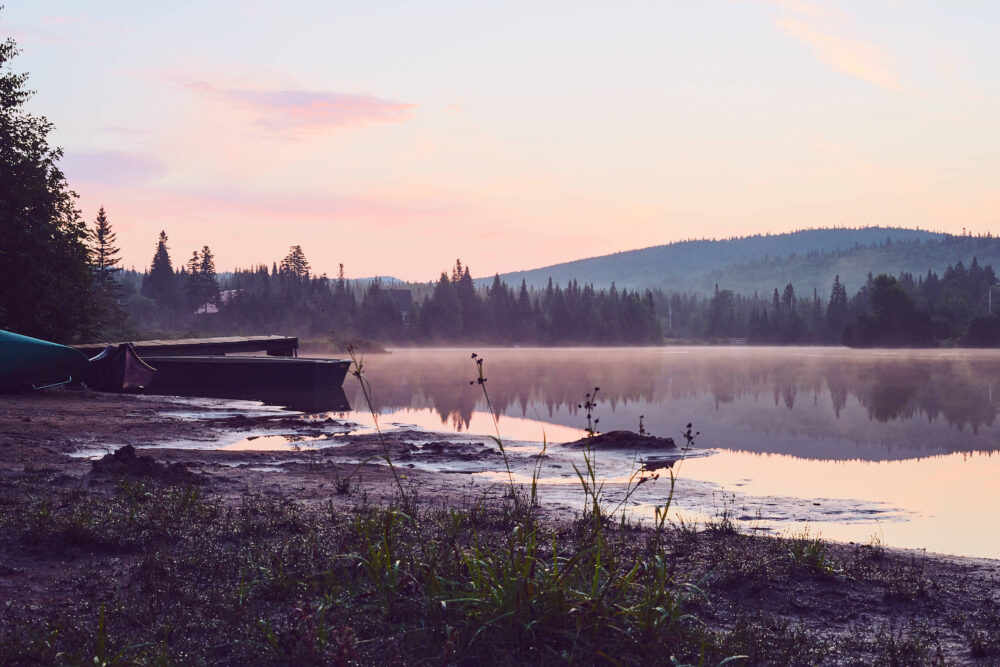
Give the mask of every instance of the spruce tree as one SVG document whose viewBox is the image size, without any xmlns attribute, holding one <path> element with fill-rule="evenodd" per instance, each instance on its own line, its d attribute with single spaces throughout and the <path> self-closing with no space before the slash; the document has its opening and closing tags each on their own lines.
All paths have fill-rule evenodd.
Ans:
<svg viewBox="0 0 1000 667">
<path fill-rule="evenodd" d="M 97 312 L 85 225 L 76 206 L 75 197 L 57 164 L 63 153 L 60 148 L 49 146 L 47 138 L 54 125 L 43 117 L 27 113 L 23 107 L 33 92 L 26 88 L 27 75 L 13 73 L 8 64 L 19 52 L 13 38 L 0 42 L 0 240 L 0 329 L 60 342 L 76 342 L 96 335 Z"/>
<path fill-rule="evenodd" d="M 127 315 L 120 305 L 121 291 L 116 275 L 120 271 L 118 254 L 120 250 L 116 245 L 116 235 L 102 205 L 96 217 L 93 229 L 89 231 L 91 263 L 94 272 L 100 332 L 102 338 L 117 339 L 126 337 L 129 330 L 127 323 Z"/>
<path fill-rule="evenodd" d="M 827 306 L 826 315 L 826 326 L 829 340 L 838 342 L 840 339 L 847 321 L 848 309 L 848 299 L 846 289 L 839 280 L 839 274 L 835 276 L 831 291 L 830 299 Z"/>
<path fill-rule="evenodd" d="M 311 268 L 300 245 L 295 245 L 290 247 L 289 253 L 282 259 L 280 267 L 280 273 L 302 279 L 308 278 L 310 269 Z"/>
<path fill-rule="evenodd" d="M 185 298 L 185 312 L 190 313 L 196 312 L 205 304 L 201 297 L 202 291 L 199 276 L 201 261 L 201 257 L 196 249 L 179 273 Z"/>
<path fill-rule="evenodd" d="M 117 265 L 120 261 L 119 255 L 120 249 L 114 245 L 116 241 L 116 235 L 107 217 L 104 207 L 101 206 L 96 217 L 94 227 L 89 233 L 91 242 L 92 264 L 97 274 L 98 283 L 103 284 L 114 279 L 114 274 L 122 269 Z"/>
<path fill-rule="evenodd" d="M 213 253 L 208 245 L 202 247 L 198 276 L 198 282 L 200 286 L 200 295 L 202 305 L 217 304 L 219 297 L 219 291 Z"/>
<path fill-rule="evenodd" d="M 149 271 L 143 282 L 142 293 L 146 296 L 154 300 L 161 309 L 169 312 L 176 310 L 178 303 L 174 273 L 167 244 L 168 238 L 165 232 L 161 230 Z"/>
</svg>

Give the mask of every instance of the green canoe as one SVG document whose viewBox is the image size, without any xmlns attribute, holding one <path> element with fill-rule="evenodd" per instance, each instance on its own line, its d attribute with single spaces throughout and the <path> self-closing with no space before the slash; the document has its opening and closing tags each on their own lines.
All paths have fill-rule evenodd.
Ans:
<svg viewBox="0 0 1000 667">
<path fill-rule="evenodd" d="M 79 351 L 62 345 L 9 332 L 0 330 L 0 391 L 27 386 L 38 388 L 50 385 L 82 380 L 86 378 L 89 362 L 86 356 Z"/>
</svg>

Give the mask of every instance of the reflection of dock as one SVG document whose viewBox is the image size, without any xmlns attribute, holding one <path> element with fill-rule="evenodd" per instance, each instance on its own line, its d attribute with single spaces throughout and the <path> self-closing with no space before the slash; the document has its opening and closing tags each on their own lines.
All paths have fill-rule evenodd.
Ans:
<svg viewBox="0 0 1000 667">
<path fill-rule="evenodd" d="M 224 398 L 252 399 L 306 411 L 343 411 L 348 404 L 341 386 L 350 364 L 349 360 L 333 359 L 307 359 L 294 357 L 236 356 L 149 356 L 144 359 L 157 370 L 146 391 L 153 394 L 170 394 Z"/>
<path fill-rule="evenodd" d="M 243 386 L 237 384 L 205 386 L 195 388 L 188 386 L 167 385 L 157 386 L 155 381 L 146 393 L 158 395 L 174 395 L 258 401 L 270 405 L 282 406 L 292 410 L 308 413 L 337 412 L 349 412 L 352 408 L 342 386 L 322 388 L 312 387 L 297 387 L 257 385 Z"/>
<path fill-rule="evenodd" d="M 242 356 L 148 356 L 143 359 L 157 371 L 148 387 L 148 391 L 161 393 L 165 390 L 181 390 L 194 393 L 219 387 L 245 389 L 328 390 L 341 387 L 350 364 L 349 360 L 333 359 L 312 359 L 281 357 Z"/>
<path fill-rule="evenodd" d="M 274 336 L 249 336 L 133 341 L 134 348 L 141 357 L 156 356 L 223 355 L 256 352 L 265 352 L 268 356 L 296 357 L 300 341 L 295 337 L 272 335 Z M 89 357 L 99 354 L 108 344 L 117 346 L 121 343 L 94 343 L 74 346 Z"/>
</svg>

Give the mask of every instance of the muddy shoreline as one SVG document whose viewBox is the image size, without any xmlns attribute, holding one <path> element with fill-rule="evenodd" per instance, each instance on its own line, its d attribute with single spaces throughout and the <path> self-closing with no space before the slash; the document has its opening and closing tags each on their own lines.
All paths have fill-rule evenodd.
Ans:
<svg viewBox="0 0 1000 667">
<path fill-rule="evenodd" d="M 13 492 L 25 484 L 43 485 L 58 493 L 114 495 L 120 481 L 114 471 L 99 471 L 91 459 L 129 444 L 161 466 L 188 472 L 183 479 L 207 493 L 237 502 L 249 492 L 307 506 L 356 507 L 359 502 L 386 505 L 398 499 L 398 488 L 389 467 L 375 462 L 388 452 L 408 492 L 425 506 L 469 508 L 486 498 L 503 499 L 504 485 L 466 471 L 482 467 L 499 468 L 498 451 L 474 439 L 402 429 L 388 432 L 384 445 L 373 433 L 355 433 L 338 419 L 305 420 L 264 407 L 222 401 L 110 395 L 84 391 L 56 390 L 0 397 L 0 491 Z M 1000 641 L 983 634 L 1000 616 L 1000 561 L 896 550 L 886 546 L 808 542 L 747 535 L 735 526 L 721 523 L 689 536 L 680 530 L 675 554 L 679 568 L 701 575 L 714 604 L 700 611 L 705 622 L 724 625 L 749 614 L 776 619 L 830 642 L 854 641 L 855 635 L 869 642 L 856 654 L 821 660 L 833 664 L 860 664 L 881 640 L 922 647 L 914 660 L 991 664 L 1000 658 Z M 64 604 L 75 604 L 64 583 L 83 565 L 12 548 L 0 570 L 0 590 L 11 599 L 44 604 L 55 596 Z M 558 531 L 572 529 L 580 510 L 543 500 L 538 519 Z M 820 565 L 785 567 L 789 557 L 797 565 L 814 551 L 821 552 Z M 451 472 L 434 472 L 421 466 L 434 463 L 452 465 Z M 224 448 L 237 442 L 245 447 L 259 439 L 260 450 Z M 17 618 L 4 618 L 5 631 L 16 633 Z"/>
</svg>

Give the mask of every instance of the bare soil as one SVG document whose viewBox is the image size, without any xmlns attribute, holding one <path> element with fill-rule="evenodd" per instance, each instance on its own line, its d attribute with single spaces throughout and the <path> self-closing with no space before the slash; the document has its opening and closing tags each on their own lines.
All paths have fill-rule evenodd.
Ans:
<svg viewBox="0 0 1000 667">
<path fill-rule="evenodd" d="M 498 454 L 482 444 L 419 431 L 391 432 L 384 446 L 375 434 L 347 435 L 336 421 L 306 421 L 283 414 L 234 413 L 231 405 L 221 401 L 191 401 L 68 390 L 50 390 L 36 393 L 0 395 L 0 490 L 13 488 L 21 480 L 43 476 L 53 488 L 90 493 L 112 493 L 121 476 L 145 477 L 162 482 L 189 484 L 234 499 L 249 490 L 296 502 L 353 505 L 362 494 L 367 502 L 389 502 L 397 492 L 393 474 L 380 458 L 389 453 L 410 490 L 424 503 L 467 507 L 485 494 L 485 486 L 468 475 L 413 469 L 412 460 L 447 462 L 482 461 L 495 468 Z M 700 532 L 678 530 L 669 544 L 678 571 L 707 593 L 698 615 L 707 623 L 731 627 L 755 618 L 745 641 L 769 641 L 760 628 L 783 627 L 780 636 L 787 639 L 789 625 L 825 641 L 835 641 L 844 653 L 827 654 L 822 663 L 862 665 L 878 646 L 887 646 L 900 658 L 884 664 L 1000 664 L 1000 561 L 902 551 L 875 545 L 823 543 L 744 535 L 730 525 L 719 524 Z M 16 551 L 0 555 L 0 597 L 40 605 L 72 602 L 73 596 L 103 594 L 66 585 L 98 562 L 62 559 L 56 552 Z M 233 451 L 207 446 L 266 433 L 328 439 L 335 447 L 278 451 Z M 543 520 L 570 531 L 576 518 L 561 507 L 543 508 Z M 206 443 L 204 450 L 170 446 L 180 440 Z M 106 450 L 111 456 L 100 463 L 79 454 Z M 126 445 L 136 449 L 112 454 Z"/>
</svg>

